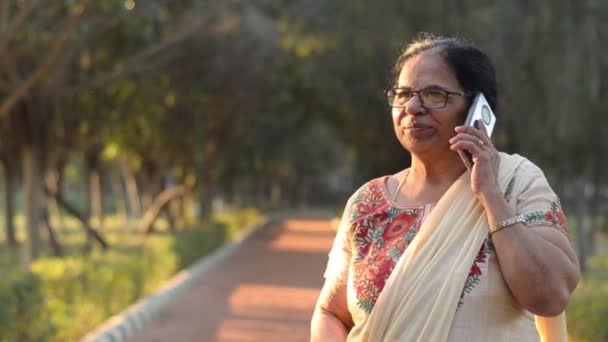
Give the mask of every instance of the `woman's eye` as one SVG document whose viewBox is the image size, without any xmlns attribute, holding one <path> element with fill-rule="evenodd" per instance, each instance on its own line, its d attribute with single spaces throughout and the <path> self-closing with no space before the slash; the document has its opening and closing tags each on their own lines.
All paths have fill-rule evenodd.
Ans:
<svg viewBox="0 0 608 342">
<path fill-rule="evenodd" d="M 408 91 L 401 91 L 396 94 L 397 97 L 401 99 L 404 98 L 410 98 L 412 96 L 412 92 Z"/>
<path fill-rule="evenodd" d="M 445 96 L 445 95 L 442 91 L 436 90 L 425 90 L 423 94 L 424 97 L 430 100 L 434 100 L 436 101 L 443 100 Z"/>
</svg>

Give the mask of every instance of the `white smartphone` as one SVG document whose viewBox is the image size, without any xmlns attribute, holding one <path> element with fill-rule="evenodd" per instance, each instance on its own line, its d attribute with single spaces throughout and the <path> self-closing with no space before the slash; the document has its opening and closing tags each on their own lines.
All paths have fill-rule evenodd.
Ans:
<svg viewBox="0 0 608 342">
<path fill-rule="evenodd" d="M 478 120 L 484 124 L 488 136 L 491 137 L 496 122 L 496 118 L 483 93 L 479 92 L 475 96 L 464 124 L 475 128 L 474 123 Z M 458 151 L 460 156 L 468 170 L 471 171 L 473 164 L 472 155 L 466 151 Z"/>
</svg>

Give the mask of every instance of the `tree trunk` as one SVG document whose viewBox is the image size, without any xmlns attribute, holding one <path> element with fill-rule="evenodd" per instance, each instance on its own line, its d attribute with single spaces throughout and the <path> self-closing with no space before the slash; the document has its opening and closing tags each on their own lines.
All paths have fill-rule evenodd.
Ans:
<svg viewBox="0 0 608 342">
<path fill-rule="evenodd" d="M 110 181 L 113 196 L 116 201 L 116 212 L 120 220 L 122 226 L 126 227 L 128 223 L 126 201 L 126 193 L 123 188 L 120 176 L 120 173 L 112 173 Z"/>
<path fill-rule="evenodd" d="M 141 203 L 142 201 L 142 207 L 145 211 L 149 210 L 152 205 L 154 201 L 154 192 L 152 188 L 154 186 L 147 180 L 143 181 L 142 198 Z"/>
<path fill-rule="evenodd" d="M 51 191 L 55 192 L 59 191 L 59 188 L 61 183 L 61 179 L 60 175 L 62 171 L 62 167 L 51 167 L 47 169 L 44 179 L 45 186 L 49 188 Z M 56 201 L 53 197 L 47 197 L 47 201 L 46 201 L 48 213 L 48 218 L 49 222 L 53 216 L 54 216 L 60 219 L 60 225 L 63 225 L 63 221 L 62 217 L 61 212 L 58 205 Z"/>
<path fill-rule="evenodd" d="M 183 199 L 183 197 L 179 198 L 177 198 L 169 203 L 168 208 L 168 212 L 170 227 L 171 231 L 174 232 L 177 228 L 177 226 L 181 224 L 180 209 L 182 205 Z"/>
<path fill-rule="evenodd" d="M 204 174 L 198 187 L 198 197 L 200 213 L 200 218 L 202 222 L 207 222 L 211 217 L 211 209 L 209 191 L 209 181 L 205 178 L 206 174 Z"/>
<path fill-rule="evenodd" d="M 97 226 L 103 226 L 104 217 L 103 204 L 103 194 L 101 182 L 101 173 L 99 168 L 96 168 L 91 171 L 90 176 L 91 199 L 92 215 L 97 221 Z"/>
<path fill-rule="evenodd" d="M 25 199 L 26 217 L 26 228 L 27 236 L 24 251 L 24 261 L 25 265 L 29 265 L 40 256 L 41 243 L 40 220 L 42 218 L 41 201 L 42 194 L 41 191 L 42 187 L 41 176 L 39 171 L 41 167 L 40 163 L 39 154 L 34 144 L 25 144 L 23 147 L 23 179 Z"/>
<path fill-rule="evenodd" d="M 123 158 L 121 161 L 121 171 L 123 176 L 128 197 L 128 201 L 130 208 L 132 217 L 141 217 L 142 210 L 141 207 L 141 203 L 139 197 L 139 193 L 135 176 L 132 170 L 129 166 L 127 161 Z"/>
<path fill-rule="evenodd" d="M 142 204 L 145 211 L 143 215 L 145 216 L 155 204 L 155 197 L 162 193 L 164 188 L 163 179 L 160 175 L 160 170 L 158 165 L 155 161 L 149 160 L 145 160 L 142 164 L 141 180 L 143 185 L 142 190 Z M 148 233 L 154 232 L 157 214 L 151 223 L 148 229 Z"/>
<path fill-rule="evenodd" d="M 172 209 L 171 202 L 169 204 L 164 207 L 163 211 L 165 214 L 167 218 L 168 223 L 170 232 L 175 232 L 176 228 L 176 221 L 174 216 L 173 215 Z"/>
<path fill-rule="evenodd" d="M 587 262 L 588 252 L 586 244 L 585 223 L 585 219 L 588 213 L 586 209 L 586 204 L 584 200 L 578 200 L 576 206 L 575 219 L 576 225 L 577 247 L 581 273 L 587 273 Z M 583 189 L 579 181 L 577 181 L 576 188 L 576 193 L 583 197 Z"/>
<path fill-rule="evenodd" d="M 47 210 L 44 210 L 43 219 L 44 222 L 46 227 L 52 251 L 54 256 L 58 257 L 62 257 L 63 253 L 62 249 L 54 232 L 54 230 L 50 221 L 48 207 Z"/>
<path fill-rule="evenodd" d="M 597 247 L 596 231 L 597 233 L 601 226 L 601 196 L 602 182 L 604 178 L 605 162 L 604 158 L 598 158 L 597 156 L 607 155 L 603 149 L 603 144 L 598 144 L 596 138 L 602 136 L 603 125 L 596 124 L 591 127 L 589 133 L 588 147 L 589 155 L 586 161 L 589 177 L 586 177 L 588 182 L 590 182 L 586 188 L 585 198 L 589 198 L 589 215 L 590 226 L 587 236 L 589 256 L 595 254 Z M 602 115 L 602 111 L 598 109 L 594 111 L 597 118 Z M 599 105 L 600 100 L 593 101 Z"/>
<path fill-rule="evenodd" d="M 4 221 L 6 236 L 6 244 L 11 247 L 16 247 L 17 245 L 14 222 L 14 194 L 13 183 L 14 179 L 12 167 L 8 165 L 6 161 L 2 161 L 0 164 L 0 179 L 2 183 L 2 188 L 4 191 Z"/>
<path fill-rule="evenodd" d="M 280 182 L 276 179 L 275 179 L 271 181 L 271 203 L 273 207 L 278 208 L 281 204 L 281 186 Z"/>
<path fill-rule="evenodd" d="M 99 227 L 103 226 L 104 217 L 103 208 L 103 198 L 101 180 L 101 170 L 99 156 L 100 151 L 96 148 L 93 148 L 87 153 L 86 164 L 88 178 L 87 189 L 89 204 L 89 220 L 95 222 L 94 226 Z"/>
<path fill-rule="evenodd" d="M 591 179 L 592 183 L 587 185 L 588 187 L 592 187 L 592 189 L 585 189 L 592 193 L 586 194 L 585 198 L 589 208 L 588 210 L 589 218 L 589 229 L 586 234 L 588 255 L 595 255 L 597 248 L 597 243 L 596 232 L 598 232 L 601 226 L 601 215 L 600 211 L 601 197 L 601 181 L 593 176 Z"/>
</svg>

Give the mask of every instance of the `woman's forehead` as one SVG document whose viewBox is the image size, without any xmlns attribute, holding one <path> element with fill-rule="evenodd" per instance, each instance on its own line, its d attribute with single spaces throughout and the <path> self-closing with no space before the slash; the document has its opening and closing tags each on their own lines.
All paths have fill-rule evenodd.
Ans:
<svg viewBox="0 0 608 342">
<path fill-rule="evenodd" d="M 409 87 L 415 89 L 419 89 L 431 85 L 439 85 L 448 88 L 460 88 L 459 83 L 449 66 L 444 61 L 441 57 L 434 53 L 425 52 L 410 59 L 405 63 L 399 75 L 398 84 L 399 87 Z"/>
</svg>

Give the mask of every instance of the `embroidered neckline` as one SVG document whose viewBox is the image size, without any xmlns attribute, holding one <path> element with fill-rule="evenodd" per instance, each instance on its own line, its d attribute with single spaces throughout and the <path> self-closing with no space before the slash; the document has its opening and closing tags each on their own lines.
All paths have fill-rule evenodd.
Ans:
<svg viewBox="0 0 608 342">
<path fill-rule="evenodd" d="M 425 209 L 429 207 L 434 207 L 438 202 L 433 202 L 420 205 L 404 205 L 394 202 L 390 197 L 388 193 L 387 182 L 390 176 L 387 175 L 380 178 L 381 184 L 379 185 L 383 198 L 388 202 L 389 206 L 402 209 Z"/>
</svg>

